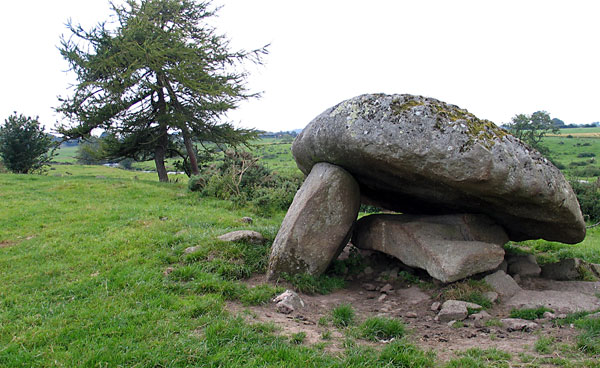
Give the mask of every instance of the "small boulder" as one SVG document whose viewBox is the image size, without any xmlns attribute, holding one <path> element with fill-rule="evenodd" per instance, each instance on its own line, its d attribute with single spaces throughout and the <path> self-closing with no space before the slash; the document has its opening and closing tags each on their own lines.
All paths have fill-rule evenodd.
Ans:
<svg viewBox="0 0 600 368">
<path fill-rule="evenodd" d="M 503 326 L 510 332 L 517 331 L 521 331 L 530 332 L 539 328 L 539 326 L 537 323 L 522 319 L 512 318 L 501 319 Z"/>
<path fill-rule="evenodd" d="M 517 256 L 512 256 L 508 257 L 508 274 L 513 275 L 518 275 L 522 277 L 534 277 L 539 276 L 541 272 L 541 268 L 537 263 L 535 256 L 531 255 L 521 255 Z"/>
<path fill-rule="evenodd" d="M 516 294 L 522 290 L 520 286 L 516 283 L 512 277 L 508 275 L 503 271 L 500 270 L 492 274 L 485 277 L 484 281 L 492 287 L 497 293 L 506 298 L 511 297 Z"/>
<path fill-rule="evenodd" d="M 542 271 L 541 273 L 542 277 L 549 279 L 566 281 L 571 280 L 584 280 L 591 281 L 598 278 L 600 275 L 600 267 L 595 264 L 589 263 L 577 258 L 567 258 L 555 263 L 546 264 L 542 267 Z"/>
<path fill-rule="evenodd" d="M 190 254 L 195 252 L 201 249 L 203 247 L 199 246 L 192 246 L 194 247 L 189 247 L 184 250 L 184 254 Z"/>
<path fill-rule="evenodd" d="M 436 318 L 439 322 L 448 322 L 453 320 L 460 321 L 464 320 L 468 315 L 468 309 L 483 309 L 480 305 L 463 301 L 453 300 L 447 300 L 442 304 L 441 309 Z"/>
<path fill-rule="evenodd" d="M 496 303 L 498 299 L 499 295 L 497 292 L 491 291 L 490 291 L 482 293 L 484 294 L 482 295 L 492 303 Z"/>
<path fill-rule="evenodd" d="M 285 314 L 289 314 L 302 308 L 306 305 L 304 302 L 296 292 L 289 290 L 287 290 L 272 300 L 276 304 L 276 308 L 278 312 Z"/>
<path fill-rule="evenodd" d="M 263 235 L 255 231 L 245 230 L 239 230 L 224 234 L 218 237 L 219 240 L 230 242 L 246 242 L 254 244 L 262 244 L 266 241 Z"/>
<path fill-rule="evenodd" d="M 320 163 L 315 165 L 297 193 L 283 221 L 279 231 L 273 243 L 267 274 L 268 279 L 274 280 L 283 272 L 290 274 L 306 273 L 316 275 L 323 273 L 332 261 L 337 257 L 348 242 L 352 227 L 357 217 L 360 204 L 360 194 L 358 185 L 352 176 L 342 168 L 326 163 Z"/>
<path fill-rule="evenodd" d="M 436 302 L 432 303 L 432 304 L 430 308 L 433 311 L 438 311 L 440 309 L 441 303 L 439 302 Z"/>
</svg>

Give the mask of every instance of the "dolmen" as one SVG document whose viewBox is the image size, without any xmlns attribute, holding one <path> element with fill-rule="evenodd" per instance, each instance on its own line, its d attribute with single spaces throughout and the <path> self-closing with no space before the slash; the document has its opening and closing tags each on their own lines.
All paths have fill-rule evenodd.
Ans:
<svg viewBox="0 0 600 368">
<path fill-rule="evenodd" d="M 504 258 L 503 245 L 510 240 L 542 239 L 574 244 L 585 238 L 585 223 L 575 195 L 560 171 L 540 154 L 490 121 L 480 119 L 463 109 L 432 98 L 410 95 L 365 94 L 339 103 L 320 114 L 298 135 L 292 146 L 292 153 L 299 168 L 307 177 L 289 209 L 273 244 L 268 269 L 268 279 L 276 279 L 283 273 L 320 275 L 339 254 L 350 239 L 356 247 L 380 251 L 397 258 L 407 265 L 424 269 L 433 277 L 443 282 L 450 282 L 496 268 Z M 366 216 L 357 221 L 360 204 L 373 205 L 393 213 Z"/>
</svg>

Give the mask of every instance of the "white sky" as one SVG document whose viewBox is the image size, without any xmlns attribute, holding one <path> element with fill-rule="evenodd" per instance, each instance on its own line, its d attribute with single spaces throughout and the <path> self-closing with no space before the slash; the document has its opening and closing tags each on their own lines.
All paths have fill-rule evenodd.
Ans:
<svg viewBox="0 0 600 368">
<path fill-rule="evenodd" d="M 559 1 L 505 0 L 501 1 L 395 0 L 313 0 L 293 1 L 271 0 L 214 0 L 214 5 L 225 5 L 214 22 L 220 32 L 228 35 L 234 48 L 253 49 L 271 42 L 270 53 L 261 67 L 251 67 L 252 77 L 248 80 L 251 91 L 264 91 L 262 99 L 248 101 L 227 117 L 241 126 L 273 131 L 302 128 L 325 109 L 345 99 L 364 93 L 408 93 L 429 96 L 467 109 L 479 117 L 489 119 L 501 125 L 516 114 L 545 110 L 568 123 L 589 123 L 600 120 L 600 1 Z M 15 110 L 30 116 L 38 115 L 47 128 L 62 118 L 52 111 L 58 104 L 57 96 L 68 94 L 67 87 L 72 78 L 65 72 L 67 65 L 57 50 L 60 35 L 66 33 L 65 23 L 69 17 L 88 28 L 110 16 L 107 0 L 4 0 L 0 9 L 0 36 L 2 51 L 0 74 L 0 116 L 1 122 Z"/>
</svg>

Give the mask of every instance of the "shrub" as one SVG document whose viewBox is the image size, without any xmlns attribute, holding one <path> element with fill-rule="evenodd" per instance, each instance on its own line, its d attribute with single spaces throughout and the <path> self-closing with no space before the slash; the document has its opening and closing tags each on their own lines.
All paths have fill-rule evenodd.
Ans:
<svg viewBox="0 0 600 368">
<path fill-rule="evenodd" d="M 578 158 L 594 157 L 596 156 L 595 153 L 587 152 L 582 152 L 577 155 Z"/>
<path fill-rule="evenodd" d="M 53 156 L 56 145 L 53 141 L 52 136 L 44 132 L 37 118 L 26 117 L 22 114 L 17 116 L 16 112 L 5 120 L 4 126 L 0 127 L 0 156 L 5 167 L 10 171 L 14 173 L 29 173 L 41 171 L 49 164 Z"/>
<path fill-rule="evenodd" d="M 572 180 L 570 183 L 576 195 L 583 213 L 587 220 L 594 222 L 600 221 L 600 188 L 596 184 L 582 183 L 576 180 Z"/>
<path fill-rule="evenodd" d="M 371 341 L 386 340 L 393 338 L 399 338 L 404 336 L 406 332 L 405 325 L 397 319 L 384 317 L 370 317 L 360 325 L 361 337 Z"/>
</svg>

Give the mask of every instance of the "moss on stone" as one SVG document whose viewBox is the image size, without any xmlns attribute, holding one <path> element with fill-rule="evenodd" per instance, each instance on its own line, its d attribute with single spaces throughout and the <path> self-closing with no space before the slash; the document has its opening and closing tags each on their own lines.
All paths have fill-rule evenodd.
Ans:
<svg viewBox="0 0 600 368">
<path fill-rule="evenodd" d="M 422 101 L 415 99 L 409 99 L 411 100 L 401 102 L 397 100 L 392 101 L 391 106 L 392 111 L 396 114 L 400 114 L 416 106 L 425 105 L 424 101 Z"/>
</svg>

